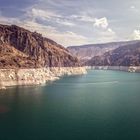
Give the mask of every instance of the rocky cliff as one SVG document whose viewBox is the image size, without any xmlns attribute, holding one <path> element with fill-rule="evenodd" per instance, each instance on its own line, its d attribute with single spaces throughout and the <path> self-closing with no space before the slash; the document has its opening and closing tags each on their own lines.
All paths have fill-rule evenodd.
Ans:
<svg viewBox="0 0 140 140">
<path fill-rule="evenodd" d="M 23 28 L 19 27 L 15 25 L 7 26 L 9 25 L 0 25 L 0 88 L 5 88 L 6 86 L 21 85 L 25 85 L 42 84 L 47 83 L 45 82 L 51 80 L 59 79 L 59 77 L 63 75 L 84 74 L 86 73 L 86 69 L 81 67 L 77 58 L 72 56 L 68 50 L 62 46 L 51 40 L 42 36 L 41 34 L 35 32 L 31 32 Z"/>
<path fill-rule="evenodd" d="M 85 63 L 85 65 L 94 66 L 140 66 L 140 42 L 138 42 L 134 44 L 130 44 L 128 45 L 122 46 L 112 51 L 105 53 L 102 55 L 93 57 L 93 58 Z"/>
<path fill-rule="evenodd" d="M 45 38 L 40 34 L 35 32 L 31 32 L 23 28 L 13 25 L 10 26 L 6 25 L 0 25 L 0 68 L 32 68 L 51 67 L 64 67 L 75 66 L 79 66 L 78 59 L 70 54 L 68 50 L 63 47 L 55 42 L 47 38 Z"/>
<path fill-rule="evenodd" d="M 111 51 L 121 46 L 127 45 L 134 44 L 139 41 L 124 41 L 122 42 L 115 42 L 100 44 L 94 44 L 86 45 L 78 46 L 74 46 L 68 47 L 68 49 L 73 55 L 78 57 L 81 61 L 81 63 L 83 63 L 88 60 L 89 60 L 94 57 L 96 56 L 100 56 L 107 52 Z"/>
</svg>

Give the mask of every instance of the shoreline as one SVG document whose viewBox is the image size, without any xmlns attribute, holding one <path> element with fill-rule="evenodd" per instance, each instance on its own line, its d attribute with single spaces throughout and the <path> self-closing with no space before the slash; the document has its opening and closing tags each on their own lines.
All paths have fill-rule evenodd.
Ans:
<svg viewBox="0 0 140 140">
<path fill-rule="evenodd" d="M 87 66 L 83 67 L 55 67 L 45 68 L 27 69 L 0 69 L 0 89 L 6 89 L 6 87 L 10 87 L 18 85 L 29 86 L 46 84 L 47 82 L 52 81 L 58 80 L 63 76 L 77 75 L 81 75 L 86 74 L 88 69 L 97 70 L 115 70 L 129 72 L 136 73 L 140 73 L 140 66 Z"/>
<path fill-rule="evenodd" d="M 45 84 L 50 81 L 54 81 L 60 79 L 62 76 L 67 75 L 79 75 L 86 74 L 87 72 L 85 67 L 49 67 L 51 68 L 46 68 L 28 69 L 0 69 L 0 89 L 6 89 L 6 87 L 9 87 L 19 85 L 38 85 Z"/>
<path fill-rule="evenodd" d="M 115 70 L 128 72 L 139 73 L 140 73 L 140 66 L 88 66 L 85 68 L 89 69 L 102 70 Z"/>
</svg>

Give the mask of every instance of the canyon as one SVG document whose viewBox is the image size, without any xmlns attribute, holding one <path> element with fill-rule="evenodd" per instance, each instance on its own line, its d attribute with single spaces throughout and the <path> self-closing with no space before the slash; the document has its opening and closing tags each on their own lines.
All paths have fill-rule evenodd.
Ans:
<svg viewBox="0 0 140 140">
<path fill-rule="evenodd" d="M 122 46 L 133 44 L 138 43 L 136 42 L 140 42 L 137 40 L 133 40 L 135 41 L 128 41 L 114 42 L 94 44 L 90 44 L 78 46 L 70 46 L 67 48 L 73 55 L 78 57 L 80 60 L 84 62 L 87 61 L 96 56 L 100 56 L 107 52 L 114 50 Z"/>
<path fill-rule="evenodd" d="M 80 55 L 81 65 L 86 66 L 122 66 L 128 67 L 132 66 L 136 67 L 140 66 L 140 41 L 136 40 L 136 41 L 118 42 L 102 44 L 96 45 L 98 44 L 92 45 L 91 44 L 89 49 L 87 46 L 87 51 L 84 53 L 86 54 L 81 53 L 83 50 L 83 48 L 86 49 L 86 47 L 80 46 L 67 48 L 71 51 L 71 53 L 75 54 Z M 85 56 L 86 56 L 90 59 L 85 59 L 84 55 Z M 90 52 L 90 55 L 87 53 L 86 52 Z M 93 52 L 95 53 L 92 53 Z"/>
<path fill-rule="evenodd" d="M 88 69 L 96 69 L 115 70 L 119 70 L 131 72 L 140 72 L 140 40 L 129 41 L 115 42 L 100 44 L 94 44 L 78 46 L 73 46 L 66 48 L 52 40 L 48 38 L 44 37 L 40 34 L 36 32 L 32 32 L 21 27 L 14 25 L 0 25 L 0 88 L 3 89 L 9 86 L 22 85 L 37 85 L 44 84 L 49 81 L 53 81 L 58 79 L 62 76 L 67 75 L 75 75 L 86 74 Z"/>
<path fill-rule="evenodd" d="M 47 82 L 48 81 L 52 81 L 57 79 L 61 76 L 66 75 L 85 74 L 86 73 L 86 69 L 81 67 L 80 66 L 79 60 L 70 53 L 67 49 L 48 38 L 43 37 L 42 35 L 36 32 L 31 32 L 21 27 L 19 27 L 15 25 L 0 25 L 0 88 L 4 88 L 8 86 L 19 85 L 32 85 L 43 84 Z"/>
</svg>

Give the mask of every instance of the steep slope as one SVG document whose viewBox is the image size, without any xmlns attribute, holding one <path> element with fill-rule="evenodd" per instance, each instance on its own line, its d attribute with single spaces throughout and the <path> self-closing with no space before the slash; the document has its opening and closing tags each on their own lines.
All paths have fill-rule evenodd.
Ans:
<svg viewBox="0 0 140 140">
<path fill-rule="evenodd" d="M 9 25 L 0 25 L 0 68 L 31 68 L 50 67 L 62 67 L 79 66 L 79 63 L 77 58 L 72 56 L 69 51 L 60 45 L 53 41 L 47 38 L 42 37 L 42 35 L 35 32 L 31 32 L 23 28 L 19 27 L 15 25 L 7 26 Z"/>
<path fill-rule="evenodd" d="M 9 44 L 1 44 L 0 47 L 0 68 L 21 68 L 19 67 L 27 68 L 31 68 L 36 65 L 36 63 L 35 59 L 29 57 L 25 54 L 21 52 L 13 47 L 8 45 Z"/>
<path fill-rule="evenodd" d="M 100 56 L 96 56 L 92 58 L 92 59 L 86 62 L 85 65 L 94 66 L 140 66 L 140 42 L 136 42 L 138 43 L 126 45 L 118 48 L 112 51 L 106 53 Z"/>
<path fill-rule="evenodd" d="M 79 46 L 74 46 L 68 47 L 68 49 L 73 55 L 78 57 L 83 63 L 84 60 L 84 62 L 92 58 L 93 57 L 102 55 L 107 52 L 111 51 L 121 46 L 127 45 L 130 44 L 134 44 L 139 41 L 125 41 L 123 42 L 114 42 L 102 44 L 94 44 Z"/>
</svg>

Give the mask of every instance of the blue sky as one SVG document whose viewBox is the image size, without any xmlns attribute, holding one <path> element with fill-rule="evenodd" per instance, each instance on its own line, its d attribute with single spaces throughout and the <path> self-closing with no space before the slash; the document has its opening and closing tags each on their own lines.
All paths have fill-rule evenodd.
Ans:
<svg viewBox="0 0 140 140">
<path fill-rule="evenodd" d="M 36 31 L 41 33 L 45 36 L 48 37 L 65 46 L 78 45 L 94 43 L 112 42 L 113 41 L 127 40 L 140 39 L 140 1 L 138 0 L 79 0 L 0 0 L 0 24 L 15 24 L 26 28 L 32 31 Z"/>
</svg>

